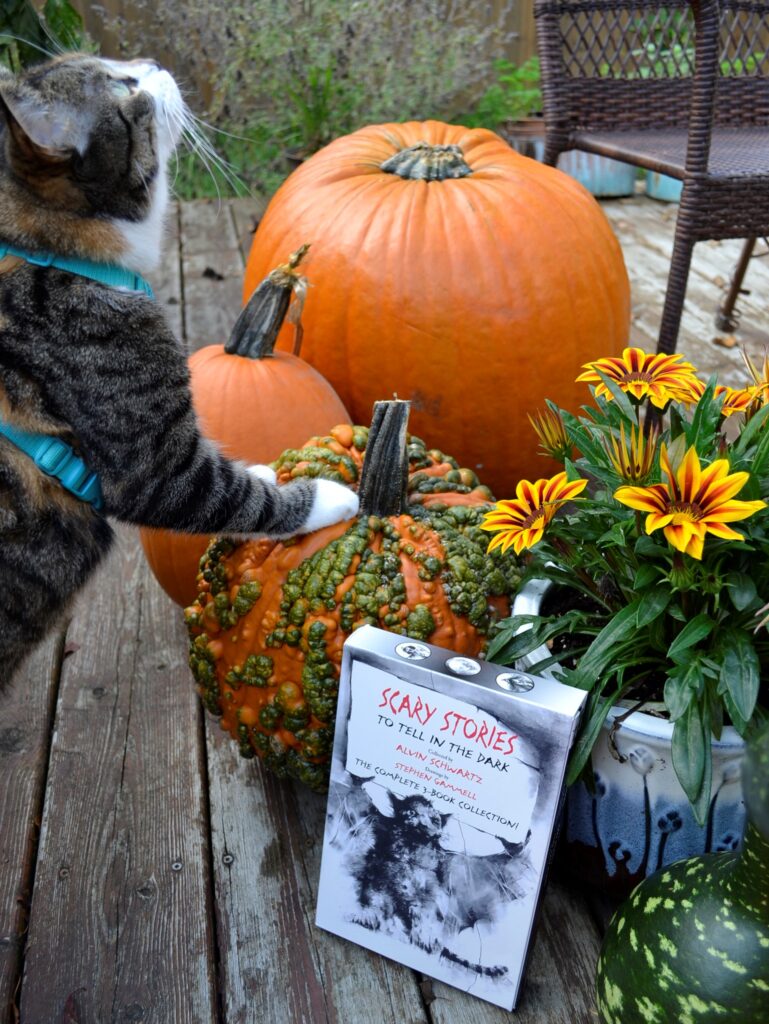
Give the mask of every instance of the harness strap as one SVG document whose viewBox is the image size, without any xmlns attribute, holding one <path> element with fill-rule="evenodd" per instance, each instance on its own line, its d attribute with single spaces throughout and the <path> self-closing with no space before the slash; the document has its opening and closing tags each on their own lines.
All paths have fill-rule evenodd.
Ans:
<svg viewBox="0 0 769 1024">
<path fill-rule="evenodd" d="M 58 480 L 62 486 L 82 501 L 92 504 L 99 511 L 103 506 L 103 500 L 99 478 L 75 452 L 71 446 L 60 438 L 21 430 L 0 419 L 0 436 L 4 437 L 32 459 L 37 467 L 46 474 Z"/>
<path fill-rule="evenodd" d="M 0 242 L 0 261 L 7 256 L 16 257 L 36 266 L 45 267 L 52 267 L 95 280 L 107 286 L 125 288 L 130 290 L 143 292 L 151 298 L 154 297 L 152 289 L 148 282 L 139 274 L 120 266 L 72 257 L 60 257 L 49 253 L 28 251 Z"/>
<path fill-rule="evenodd" d="M 0 434 L 31 458 L 41 471 L 59 481 L 63 487 L 79 499 L 99 510 L 104 506 L 99 478 L 75 452 L 68 443 L 57 437 L 25 431 L 15 427 L 0 418 Z M 152 298 L 153 292 L 148 282 L 137 273 L 118 266 L 70 257 L 59 257 L 49 253 L 33 253 L 0 242 L 0 264 L 7 257 L 14 257 L 39 267 L 52 267 L 95 280 L 110 287 L 118 287 L 141 292 Z"/>
</svg>

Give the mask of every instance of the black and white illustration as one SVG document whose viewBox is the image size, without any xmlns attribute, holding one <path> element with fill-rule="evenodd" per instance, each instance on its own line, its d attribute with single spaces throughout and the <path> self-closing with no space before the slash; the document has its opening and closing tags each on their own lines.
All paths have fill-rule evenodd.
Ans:
<svg viewBox="0 0 769 1024">
<path fill-rule="evenodd" d="M 395 655 L 393 637 L 373 629 L 362 631 L 345 655 L 327 815 L 317 919 L 320 926 L 508 1009 L 515 1004 L 542 878 L 566 758 L 579 702 L 560 715 L 499 689 L 458 679 L 443 666 L 452 653 L 430 648 L 430 659 L 406 665 Z M 355 658 L 355 649 L 393 647 L 393 659 Z M 500 670 L 483 663 L 481 676 L 493 679 Z M 437 656 L 446 675 L 434 671 Z"/>
</svg>

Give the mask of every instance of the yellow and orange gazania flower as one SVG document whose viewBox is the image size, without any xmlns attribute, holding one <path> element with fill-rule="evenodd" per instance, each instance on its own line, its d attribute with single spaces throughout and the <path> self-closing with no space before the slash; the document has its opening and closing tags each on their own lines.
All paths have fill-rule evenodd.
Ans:
<svg viewBox="0 0 769 1024">
<path fill-rule="evenodd" d="M 585 365 L 585 372 L 576 377 L 576 381 L 596 384 L 596 394 L 611 400 L 611 393 L 599 376 L 599 372 L 612 381 L 623 391 L 639 401 L 648 397 L 653 405 L 662 409 L 671 401 L 682 402 L 697 400 L 693 389 L 698 381 L 694 367 L 679 354 L 668 355 L 647 353 L 639 348 L 627 347 L 620 357 L 606 357 Z"/>
<path fill-rule="evenodd" d="M 753 394 L 753 400 L 746 412 L 746 418 L 749 419 L 759 411 L 769 400 L 769 354 L 765 353 L 761 370 L 755 365 L 747 354 L 742 350 L 743 359 L 754 383 Z"/>
<path fill-rule="evenodd" d="M 736 413 L 745 413 L 756 399 L 759 391 L 757 387 L 751 387 L 739 389 L 734 389 L 724 385 L 716 385 L 714 392 L 714 397 L 725 396 L 721 410 L 721 415 L 727 417 Z M 701 381 L 697 380 L 694 389 L 694 393 L 690 401 L 698 401 L 704 393 L 706 385 Z"/>
<path fill-rule="evenodd" d="M 649 475 L 653 466 L 659 432 L 659 428 L 652 428 L 647 436 L 638 424 L 631 425 L 629 440 L 626 435 L 624 423 L 620 424 L 620 438 L 611 435 L 605 447 L 614 468 L 624 480 L 636 482 L 643 480 Z"/>
<path fill-rule="evenodd" d="M 561 417 L 558 413 L 548 407 L 533 416 L 529 414 L 528 418 L 540 441 L 540 446 L 546 454 L 562 462 L 566 458 L 570 456 L 572 451 L 572 446 L 568 439 L 564 423 Z"/>
<path fill-rule="evenodd" d="M 587 484 L 587 480 L 581 479 L 568 481 L 564 471 L 548 479 L 540 479 L 534 482 L 523 480 L 517 484 L 515 499 L 498 501 L 492 510 L 485 514 L 481 529 L 498 534 L 489 543 L 488 552 L 500 547 L 503 552 L 512 546 L 516 554 L 527 548 L 531 548 L 541 540 L 545 529 L 560 507 L 581 493 Z"/>
<path fill-rule="evenodd" d="M 672 466 L 664 443 L 661 449 L 660 466 L 668 481 L 644 487 L 624 486 L 615 491 L 614 497 L 627 506 L 648 513 L 645 526 L 648 535 L 661 527 L 669 543 L 678 550 L 700 561 L 706 535 L 710 533 L 721 538 L 742 541 L 745 537 L 724 524 L 744 519 L 767 506 L 764 501 L 742 501 L 734 498 L 750 477 L 746 472 L 729 473 L 729 460 L 719 459 L 703 469 L 694 446 L 688 449 L 676 471 Z"/>
</svg>

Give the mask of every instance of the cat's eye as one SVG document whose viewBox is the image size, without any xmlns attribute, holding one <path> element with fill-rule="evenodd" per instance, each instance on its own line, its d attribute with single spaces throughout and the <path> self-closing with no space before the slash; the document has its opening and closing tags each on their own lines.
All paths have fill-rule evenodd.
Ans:
<svg viewBox="0 0 769 1024">
<path fill-rule="evenodd" d="M 130 95 L 132 91 L 131 85 L 130 83 L 134 80 L 119 80 L 113 79 L 110 83 L 110 91 L 117 96 L 126 96 Z"/>
</svg>

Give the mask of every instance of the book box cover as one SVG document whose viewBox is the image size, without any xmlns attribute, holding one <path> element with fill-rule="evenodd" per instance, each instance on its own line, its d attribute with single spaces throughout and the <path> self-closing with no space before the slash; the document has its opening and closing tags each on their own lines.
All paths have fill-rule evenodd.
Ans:
<svg viewBox="0 0 769 1024">
<path fill-rule="evenodd" d="M 365 625 L 346 642 L 343 656 L 316 920 L 320 927 L 507 1009 L 516 1005 L 563 789 L 564 773 L 585 693 L 556 682 L 462 656 Z"/>
</svg>

